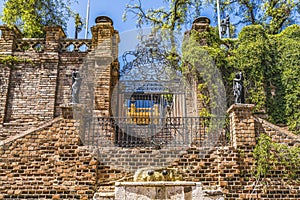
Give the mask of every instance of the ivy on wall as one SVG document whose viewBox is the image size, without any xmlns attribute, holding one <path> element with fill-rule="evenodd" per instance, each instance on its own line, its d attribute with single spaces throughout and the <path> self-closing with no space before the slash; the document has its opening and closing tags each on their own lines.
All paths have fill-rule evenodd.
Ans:
<svg viewBox="0 0 300 200">
<path fill-rule="evenodd" d="M 282 109 L 283 109 L 286 116 L 287 122 L 291 130 L 293 130 L 298 133 L 300 133 L 300 26 L 294 25 L 289 27 L 276 37 L 276 41 L 278 41 L 278 53 L 276 65 L 282 71 L 281 78 L 281 82 L 284 90 L 282 95 L 284 102 Z"/>
<path fill-rule="evenodd" d="M 183 64 L 181 68 L 182 73 L 190 80 L 194 80 L 198 84 L 196 88 L 198 91 L 197 95 L 201 105 L 200 107 L 199 114 L 202 116 L 216 116 L 221 113 L 225 113 L 223 102 L 224 101 L 223 96 L 225 96 L 225 89 L 223 85 L 222 75 L 216 66 L 216 61 L 223 61 L 220 59 L 215 59 L 222 55 L 222 49 L 215 48 L 211 42 L 217 39 L 214 33 L 208 32 L 204 32 L 200 33 L 192 29 L 189 39 L 184 41 L 183 45 L 182 60 Z M 203 42 L 202 38 L 211 38 L 204 42 L 212 45 L 202 46 L 198 44 Z"/>
<path fill-rule="evenodd" d="M 5 64 L 2 66 L 7 67 L 8 67 L 12 69 L 14 68 L 16 63 L 31 63 L 31 61 L 27 59 L 23 59 L 16 56 L 9 55 L 7 56 L 0 56 L 0 64 Z"/>
<path fill-rule="evenodd" d="M 269 35 L 265 29 L 260 25 L 251 25 L 243 28 L 240 33 L 238 39 L 219 39 L 217 29 L 211 27 L 208 32 L 200 32 L 192 31 L 190 36 L 200 43 L 204 38 L 208 44 L 197 48 L 206 50 L 214 60 L 215 64 L 221 72 L 226 91 L 227 99 L 227 107 L 234 103 L 233 99 L 232 84 L 236 72 L 242 71 L 244 76 L 245 99 L 247 103 L 251 103 L 256 105 L 255 112 L 261 112 L 267 114 L 269 121 L 276 124 L 287 124 L 293 133 L 300 133 L 300 25 L 293 25 L 287 28 L 279 34 L 275 35 Z M 193 49 L 189 49 L 183 53 L 183 57 L 193 51 Z M 195 64 L 202 61 L 198 58 L 193 58 Z M 205 101 L 210 102 L 207 98 L 202 97 Z M 199 88 L 204 88 L 201 84 Z"/>
<path fill-rule="evenodd" d="M 265 178 L 270 174 L 272 170 L 277 170 L 281 167 L 285 170 L 281 170 L 282 174 L 282 178 L 287 178 L 293 180 L 299 180 L 300 170 L 300 148 L 295 146 L 289 147 L 285 144 L 281 144 L 272 142 L 270 137 L 265 134 L 261 134 L 258 140 L 258 142 L 253 152 L 255 160 L 254 165 L 254 172 L 257 179 Z"/>
</svg>

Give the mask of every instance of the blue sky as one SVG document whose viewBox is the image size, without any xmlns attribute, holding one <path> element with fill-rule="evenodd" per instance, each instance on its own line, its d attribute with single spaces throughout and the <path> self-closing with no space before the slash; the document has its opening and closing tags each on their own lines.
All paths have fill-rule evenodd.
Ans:
<svg viewBox="0 0 300 200">
<path fill-rule="evenodd" d="M 136 28 L 135 23 L 135 19 L 133 19 L 133 16 L 129 16 L 127 21 L 125 22 L 122 21 L 122 17 L 126 4 L 128 4 L 130 0 L 90 0 L 90 12 L 89 27 L 94 26 L 95 24 L 95 19 L 97 16 L 104 15 L 109 17 L 113 20 L 115 29 L 119 31 L 120 33 L 126 31 L 131 30 Z M 86 17 L 87 3 L 88 0 L 78 0 L 78 3 L 75 3 L 71 6 L 74 11 L 77 12 L 84 18 Z M 143 7 L 148 8 L 152 7 L 155 8 L 163 6 L 162 4 L 163 0 L 143 0 Z M 68 27 L 65 31 L 69 38 L 74 38 L 74 20 L 70 19 L 68 23 Z M 212 9 L 203 9 L 202 15 L 209 16 L 210 19 L 212 15 Z M 82 31 L 77 38 L 84 38 L 84 30 Z M 3 4 L 4 0 L 0 0 L 0 8 L 2 13 Z M 91 36 L 89 33 L 89 39 Z"/>
<path fill-rule="evenodd" d="M 136 28 L 135 22 L 137 21 L 133 17 L 133 15 L 129 15 L 126 22 L 123 22 L 122 17 L 124 10 L 126 6 L 131 0 L 90 0 L 90 15 L 89 26 L 95 25 L 95 19 L 97 16 L 104 15 L 109 17 L 113 20 L 115 29 L 116 29 L 120 32 L 131 30 Z M 79 0 L 78 4 L 74 4 L 73 8 L 77 12 L 85 19 L 86 15 L 87 0 Z M 143 3 L 143 8 L 157 8 L 163 6 L 163 0 L 145 0 L 141 2 Z M 70 24 L 68 30 L 69 36 L 74 36 L 74 27 L 70 26 L 75 23 L 70 20 Z M 204 9 L 202 15 L 212 15 L 211 13 L 211 8 L 208 13 Z M 83 30 L 79 37 L 84 37 Z"/>
<path fill-rule="evenodd" d="M 95 25 L 95 19 L 97 16 L 104 15 L 110 17 L 114 21 L 114 25 L 115 29 L 119 31 L 120 33 L 134 29 L 136 29 L 135 20 L 132 15 L 127 18 L 128 20 L 125 22 L 122 21 L 122 17 L 125 7 L 131 0 L 90 0 L 90 10 L 89 29 L 90 31 L 90 27 Z M 70 6 L 74 11 L 79 13 L 82 17 L 84 22 L 85 22 L 86 13 L 88 0 L 76 0 L 79 2 L 74 4 Z M 216 20 L 212 18 L 216 15 L 212 8 L 203 7 L 201 11 L 201 16 L 206 16 L 211 19 L 211 25 L 216 27 Z M 143 6 L 145 8 L 157 8 L 163 6 L 163 0 L 142 0 Z M 71 18 L 68 23 L 67 31 L 66 29 L 65 32 L 69 38 L 74 38 L 74 20 Z M 79 34 L 78 38 L 84 38 L 85 30 L 83 29 Z M 2 12 L 3 6 L 5 0 L 0 0 L 0 12 Z M 243 25 L 241 25 L 236 28 L 239 30 L 241 29 Z M 230 19 L 234 21 L 237 19 Z M 89 38 L 92 36 L 89 34 Z M 188 29 L 191 27 L 187 27 Z"/>
<path fill-rule="evenodd" d="M 104 15 L 109 17 L 113 20 L 115 29 L 116 29 L 120 32 L 126 31 L 128 30 L 135 29 L 135 21 L 136 20 L 129 16 L 127 22 L 123 22 L 122 17 L 125 7 L 129 2 L 129 0 L 90 0 L 90 15 L 89 26 L 91 26 L 95 25 L 95 19 L 97 16 Z M 89 0 L 79 0 L 78 4 L 73 6 L 75 11 L 80 13 L 81 16 L 85 18 L 86 16 L 86 11 L 87 1 Z M 150 1 L 145 1 L 143 2 L 146 8 L 151 6 L 156 7 L 160 7 L 162 4 L 162 0 L 152 0 Z"/>
</svg>

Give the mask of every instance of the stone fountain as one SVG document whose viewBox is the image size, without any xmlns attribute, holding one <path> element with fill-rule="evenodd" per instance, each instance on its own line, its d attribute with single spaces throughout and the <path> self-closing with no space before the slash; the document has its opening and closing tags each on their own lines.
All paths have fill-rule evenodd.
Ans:
<svg viewBox="0 0 300 200">
<path fill-rule="evenodd" d="M 169 200 L 210 200 L 214 199 L 223 200 L 223 193 L 219 190 L 210 191 L 210 192 L 203 190 L 200 182 L 190 182 L 182 181 L 182 176 L 177 173 L 177 169 L 170 168 L 143 168 L 136 171 L 133 182 L 117 182 L 115 185 L 115 200 L 150 200 L 154 199 Z"/>
</svg>

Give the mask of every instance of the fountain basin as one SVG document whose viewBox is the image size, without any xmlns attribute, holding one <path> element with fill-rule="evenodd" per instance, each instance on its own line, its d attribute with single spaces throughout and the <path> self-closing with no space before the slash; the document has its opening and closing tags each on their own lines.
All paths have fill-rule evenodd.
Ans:
<svg viewBox="0 0 300 200">
<path fill-rule="evenodd" d="M 154 199 L 173 200 L 199 200 L 203 199 L 207 200 L 214 199 L 220 199 L 218 200 L 224 199 L 221 191 L 219 191 L 217 197 L 215 194 L 213 198 L 208 197 L 206 192 L 202 190 L 201 182 L 191 182 L 177 181 L 173 182 L 167 181 L 156 181 L 154 182 L 117 182 L 115 185 L 115 200 L 150 200 Z"/>
</svg>

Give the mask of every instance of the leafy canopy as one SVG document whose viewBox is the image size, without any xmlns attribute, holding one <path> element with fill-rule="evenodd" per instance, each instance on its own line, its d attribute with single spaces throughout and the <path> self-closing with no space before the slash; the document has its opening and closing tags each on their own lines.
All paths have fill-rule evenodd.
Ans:
<svg viewBox="0 0 300 200">
<path fill-rule="evenodd" d="M 268 114 L 268 120 L 274 123 L 288 124 L 290 129 L 296 133 L 300 133 L 300 64 L 299 60 L 300 38 L 300 26 L 296 25 L 285 27 L 295 22 L 296 18 L 299 17 L 299 1 L 285 0 L 222 0 L 221 4 L 223 11 L 230 11 L 231 16 L 238 15 L 240 19 L 239 23 L 246 24 L 251 24 L 254 26 L 247 26 L 242 29 L 237 40 L 229 40 L 231 39 L 220 40 L 218 36 L 218 32 L 216 28 L 210 28 L 209 32 L 200 33 L 196 32 L 192 32 L 192 37 L 196 37 L 197 42 L 205 38 L 207 45 L 202 47 L 214 58 L 215 63 L 222 74 L 223 81 L 226 88 L 228 106 L 233 103 L 232 92 L 232 81 L 237 71 L 242 71 L 245 77 L 244 85 L 245 91 L 246 103 L 254 103 L 256 106 L 256 111 L 260 111 Z M 199 1 L 193 6 L 194 0 L 165 0 L 164 2 L 169 3 L 169 7 L 163 8 L 143 10 L 141 0 L 133 0 L 127 7 L 125 11 L 125 18 L 131 11 L 137 18 L 137 25 L 141 26 L 144 24 L 151 25 L 155 28 L 169 29 L 170 31 L 181 30 L 183 25 L 190 22 L 189 20 L 199 15 L 201 6 L 207 2 L 212 3 L 212 1 Z M 207 97 L 201 97 L 203 101 L 208 103 L 212 100 Z M 199 49 L 192 48 L 188 48 L 186 52 L 199 51 Z M 197 57 L 192 57 L 194 63 L 201 62 Z M 202 90 L 205 85 L 197 86 Z M 182 73 L 187 70 L 182 66 Z M 279 32 L 284 29 L 280 34 L 275 34 Z"/>
<path fill-rule="evenodd" d="M 299 10 L 300 2 L 297 0 L 221 0 L 221 9 L 229 14 L 236 19 L 239 18 L 239 20 L 237 20 L 237 24 L 251 25 L 259 24 L 268 30 L 268 33 L 273 34 L 279 33 L 282 29 L 296 22 L 297 18 L 299 18 Z"/>
<path fill-rule="evenodd" d="M 20 0 L 5 0 L 3 12 L 1 16 L 2 21 L 10 26 L 15 25 L 23 32 L 24 36 L 29 38 L 34 37 L 44 37 L 44 26 L 56 25 L 60 25 L 64 28 L 66 28 L 68 20 L 73 14 L 69 6 L 76 1 L 72 0 L 26 0 L 28 1 Z"/>
<path fill-rule="evenodd" d="M 252 25 L 259 24 L 268 30 L 268 33 L 273 34 L 279 33 L 284 28 L 299 21 L 300 3 L 298 0 L 220 0 L 220 4 L 221 10 L 225 18 L 225 14 L 229 14 L 232 20 L 233 18 L 236 25 L 240 24 L 245 25 Z M 189 25 L 196 17 L 200 16 L 200 10 L 205 9 L 207 5 L 216 8 L 216 1 L 212 0 L 163 0 L 166 6 L 165 7 L 157 8 L 144 9 L 140 0 L 131 0 L 127 6 L 124 13 L 123 19 L 126 20 L 128 13 L 132 13 L 137 19 L 137 26 L 139 27 L 145 24 L 155 27 L 166 28 L 173 31 L 182 29 L 182 25 Z"/>
<path fill-rule="evenodd" d="M 158 9 L 152 8 L 145 10 L 142 5 L 141 0 L 131 0 L 129 4 L 126 5 L 125 11 L 123 15 L 123 20 L 126 21 L 129 13 L 131 13 L 135 15 L 137 19 L 137 26 L 140 27 L 143 25 L 150 25 L 154 28 L 158 28 L 167 29 L 171 31 L 177 30 L 181 30 L 183 24 L 192 20 L 196 17 L 200 15 L 200 9 L 202 2 L 198 0 L 163 0 L 165 7 L 157 8 Z"/>
<path fill-rule="evenodd" d="M 214 28 L 210 28 L 208 34 L 196 33 L 199 41 L 205 38 L 208 42 L 208 46 L 201 47 L 208 50 L 210 55 L 214 58 L 216 64 L 222 73 L 224 84 L 227 90 L 227 102 L 229 106 L 233 103 L 232 94 L 232 81 L 236 72 L 242 71 L 244 76 L 244 86 L 246 103 L 251 103 L 256 105 L 256 112 L 262 112 L 267 114 L 268 120 L 276 124 L 287 124 L 292 131 L 299 134 L 300 130 L 300 63 L 299 58 L 300 50 L 300 25 L 295 25 L 289 26 L 279 34 L 274 35 L 266 33 L 269 32 L 260 25 L 251 25 L 243 28 L 240 33 L 238 39 L 234 39 L 221 40 L 217 37 L 217 33 Z M 228 48 L 223 48 L 224 43 Z"/>
</svg>

